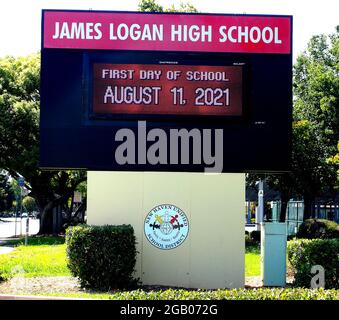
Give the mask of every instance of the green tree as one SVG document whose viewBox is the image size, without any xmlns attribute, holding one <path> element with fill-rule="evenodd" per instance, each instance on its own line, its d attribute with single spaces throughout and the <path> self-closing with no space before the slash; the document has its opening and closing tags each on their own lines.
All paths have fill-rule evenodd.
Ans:
<svg viewBox="0 0 339 320">
<path fill-rule="evenodd" d="M 297 192 L 302 195 L 305 203 L 305 219 L 311 216 L 311 204 L 315 197 L 320 196 L 325 193 L 334 195 L 336 183 L 336 172 L 327 160 L 335 153 L 339 135 L 339 79 L 338 75 L 339 69 L 339 27 L 336 32 L 329 35 L 319 35 L 312 37 L 305 52 L 299 56 L 294 67 L 294 101 L 293 116 L 294 120 L 293 129 L 293 173 Z"/>
<path fill-rule="evenodd" d="M 15 201 L 15 196 L 10 184 L 8 175 L 4 174 L 5 173 L 0 172 L 0 213 L 5 211 L 9 211 L 12 207 L 14 199 Z"/>
<path fill-rule="evenodd" d="M 178 9 L 173 4 L 168 8 L 164 8 L 160 5 L 155 2 L 155 0 L 140 0 L 138 7 L 139 11 L 144 12 L 184 12 L 195 13 L 198 11 L 197 10 L 193 5 L 188 2 L 187 3 L 181 2 Z"/>
<path fill-rule="evenodd" d="M 164 11 L 162 6 L 158 5 L 155 1 L 156 0 L 140 0 L 138 7 L 138 10 L 142 12 L 162 12 Z"/>
<path fill-rule="evenodd" d="M 32 213 L 32 212 L 37 210 L 37 206 L 34 198 L 30 197 L 31 196 L 27 196 L 23 198 L 23 206 L 24 210 L 28 212 L 28 213 Z"/>
<path fill-rule="evenodd" d="M 0 168 L 4 169 L 16 180 L 20 174 L 24 177 L 26 182 L 26 187 L 30 192 L 30 196 L 34 198 L 40 212 L 40 233 L 52 233 L 52 210 L 55 206 L 60 205 L 67 209 L 68 200 L 72 195 L 78 184 L 86 179 L 86 171 L 41 171 L 38 164 L 39 152 L 39 117 L 40 99 L 39 90 L 40 68 L 40 55 L 36 54 L 31 56 L 18 58 L 8 57 L 0 59 Z"/>
<path fill-rule="evenodd" d="M 192 13 L 196 13 L 198 12 L 196 8 L 190 3 L 189 2 L 185 3 L 181 2 L 178 9 L 172 3 L 172 6 L 168 8 L 165 9 L 165 12 L 183 12 Z"/>
<path fill-rule="evenodd" d="M 339 190 L 339 142 L 338 140 L 337 149 L 337 153 L 333 156 L 332 156 L 328 159 L 328 163 L 333 166 L 334 170 L 336 170 L 337 176 L 337 183 L 335 187 L 336 190 Z"/>
</svg>

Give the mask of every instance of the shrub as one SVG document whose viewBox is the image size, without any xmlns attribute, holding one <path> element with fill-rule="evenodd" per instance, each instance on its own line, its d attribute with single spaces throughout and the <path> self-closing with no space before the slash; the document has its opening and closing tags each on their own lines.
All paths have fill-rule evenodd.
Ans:
<svg viewBox="0 0 339 320">
<path fill-rule="evenodd" d="M 245 247 L 248 248 L 252 247 L 256 247 L 258 246 L 258 242 L 253 240 L 250 236 L 251 235 L 245 235 Z"/>
<path fill-rule="evenodd" d="M 252 245 L 252 241 L 249 235 L 247 234 L 245 234 L 245 244 L 246 246 L 251 245 Z"/>
<path fill-rule="evenodd" d="M 300 239 L 298 240 L 293 240 L 288 242 L 288 258 L 292 267 L 296 273 L 294 285 L 302 287 L 310 287 L 312 277 L 315 276 L 311 271 L 312 266 L 321 265 L 325 271 L 325 288 L 339 288 L 339 239 L 315 239 L 311 240 L 305 239 Z"/>
<path fill-rule="evenodd" d="M 8 274 L 1 272 L 0 273 L 0 283 L 8 280 L 11 278 Z"/>
<path fill-rule="evenodd" d="M 339 238 L 339 227 L 336 222 L 323 219 L 308 219 L 303 222 L 300 226 L 296 236 L 298 238 L 315 239 L 319 238 L 320 239 L 326 239 Z"/>
<path fill-rule="evenodd" d="M 252 230 L 250 237 L 251 235 L 251 239 L 255 242 L 260 242 L 261 236 L 261 232 L 259 231 L 254 230 L 253 232 Z"/>
<path fill-rule="evenodd" d="M 129 286 L 133 283 L 132 273 L 133 273 L 136 261 L 136 241 L 133 228 L 129 225 L 112 226 L 108 225 L 102 226 L 94 226 L 81 225 L 68 228 L 66 232 L 66 238 L 68 266 L 72 274 L 80 279 L 81 286 L 95 289 L 108 290 L 115 288 L 125 288 Z"/>
<path fill-rule="evenodd" d="M 109 299 L 120 300 L 339 300 L 339 295 L 337 290 L 312 289 L 290 288 L 260 288 L 251 290 L 245 289 L 233 289 L 229 290 L 225 289 L 211 290 L 196 290 L 172 289 L 156 291 L 150 290 L 152 291 L 135 290 L 127 292 L 118 292 L 114 293 L 108 297 Z"/>
</svg>

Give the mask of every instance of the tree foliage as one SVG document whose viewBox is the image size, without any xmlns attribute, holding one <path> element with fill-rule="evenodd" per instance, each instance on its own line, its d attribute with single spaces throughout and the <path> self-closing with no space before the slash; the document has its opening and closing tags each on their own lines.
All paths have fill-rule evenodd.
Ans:
<svg viewBox="0 0 339 320">
<path fill-rule="evenodd" d="M 337 184 L 335 188 L 338 190 L 339 190 L 339 142 L 338 140 L 337 149 L 337 153 L 333 156 L 332 156 L 328 159 L 328 163 L 333 166 L 334 170 L 336 170 L 337 178 Z"/>
<path fill-rule="evenodd" d="M 162 12 L 164 11 L 163 7 L 155 2 L 155 0 L 140 0 L 138 7 L 138 10 L 142 12 Z"/>
<path fill-rule="evenodd" d="M 293 143 L 294 159 L 293 171 L 298 188 L 298 192 L 304 196 L 312 199 L 325 193 L 333 193 L 336 182 L 336 174 L 334 168 L 329 163 L 328 159 L 335 153 L 339 135 L 339 33 L 337 29 L 337 32 L 329 35 L 320 35 L 312 37 L 305 52 L 299 56 L 294 67 L 294 103 L 293 114 L 294 122 L 293 127 L 294 139 Z"/>
<path fill-rule="evenodd" d="M 38 163 L 39 113 L 39 80 L 40 62 L 38 54 L 33 56 L 18 58 L 16 59 L 11 57 L 0 60 L 0 114 L 1 118 L 0 127 L 0 167 L 6 170 L 15 177 L 20 173 L 28 179 L 33 174 L 32 169 Z"/>
<path fill-rule="evenodd" d="M 7 211 L 9 211 L 12 207 L 14 199 L 15 201 L 15 196 L 10 183 L 9 178 L 5 173 L 1 172 L 0 173 L 0 213 Z"/>
<path fill-rule="evenodd" d="M 37 210 L 37 206 L 34 198 L 30 197 L 31 196 L 26 196 L 22 201 L 24 211 L 27 211 L 28 213 L 32 213 L 32 212 Z"/>
<path fill-rule="evenodd" d="M 140 0 L 138 7 L 139 11 L 144 12 L 183 12 L 194 13 L 198 12 L 196 8 L 190 3 L 188 2 L 184 3 L 182 1 L 177 9 L 173 4 L 170 7 L 166 8 L 162 7 L 161 5 L 157 4 L 155 0 Z"/>
</svg>

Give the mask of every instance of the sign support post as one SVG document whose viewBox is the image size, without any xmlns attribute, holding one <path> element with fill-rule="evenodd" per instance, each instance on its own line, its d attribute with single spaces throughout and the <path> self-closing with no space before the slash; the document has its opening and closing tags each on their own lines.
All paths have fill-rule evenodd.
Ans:
<svg viewBox="0 0 339 320">
<path fill-rule="evenodd" d="M 258 219 L 257 223 L 260 224 L 264 222 L 264 185 L 263 180 L 259 180 L 258 187 Z"/>
<path fill-rule="evenodd" d="M 19 177 L 17 181 L 18 181 L 18 185 L 20 189 L 20 237 L 22 234 L 22 190 L 23 192 L 22 188 L 24 187 L 25 181 L 23 177 Z M 15 236 L 16 238 L 17 221 L 17 215 L 16 213 L 15 226 Z"/>
</svg>

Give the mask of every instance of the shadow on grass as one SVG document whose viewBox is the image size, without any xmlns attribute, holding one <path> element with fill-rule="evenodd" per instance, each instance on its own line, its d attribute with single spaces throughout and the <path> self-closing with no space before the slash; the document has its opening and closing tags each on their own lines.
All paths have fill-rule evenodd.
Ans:
<svg viewBox="0 0 339 320">
<path fill-rule="evenodd" d="M 29 246 L 50 245 L 57 245 L 64 244 L 65 242 L 65 237 L 63 236 L 30 236 L 32 237 L 28 237 L 28 239 L 27 243 Z M 3 245 L 17 246 L 26 244 L 25 243 L 25 238 L 21 238 L 21 239 L 11 239 L 4 241 Z"/>
</svg>

